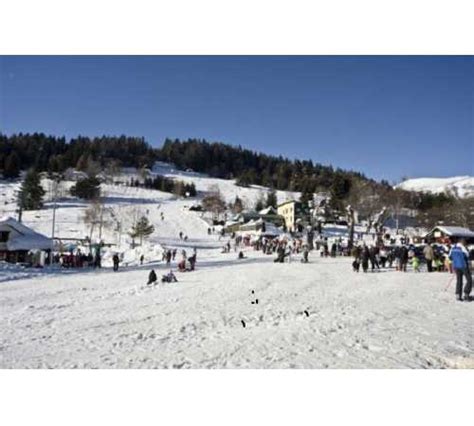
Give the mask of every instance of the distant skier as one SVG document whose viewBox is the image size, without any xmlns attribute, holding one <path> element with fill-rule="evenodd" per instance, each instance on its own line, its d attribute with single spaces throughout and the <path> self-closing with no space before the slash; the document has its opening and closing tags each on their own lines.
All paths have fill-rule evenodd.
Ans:
<svg viewBox="0 0 474 426">
<path fill-rule="evenodd" d="M 157 277 L 155 271 L 152 269 L 149 274 L 148 279 L 147 285 L 150 285 L 156 282 L 157 281 Z"/>
<path fill-rule="evenodd" d="M 177 253 L 177 249 L 175 249 L 177 248 L 173 249 L 172 254 L 172 259 L 174 262 Z"/>
<path fill-rule="evenodd" d="M 180 231 L 179 233 L 179 237 L 182 241 L 183 237 L 183 232 Z"/>
<path fill-rule="evenodd" d="M 119 267 L 119 263 L 120 261 L 119 257 L 117 253 L 116 252 L 113 256 L 112 261 L 113 259 L 113 271 L 118 271 Z"/>
<path fill-rule="evenodd" d="M 140 257 L 140 265 L 143 265 L 144 260 L 144 256 L 143 253 Z"/>
</svg>

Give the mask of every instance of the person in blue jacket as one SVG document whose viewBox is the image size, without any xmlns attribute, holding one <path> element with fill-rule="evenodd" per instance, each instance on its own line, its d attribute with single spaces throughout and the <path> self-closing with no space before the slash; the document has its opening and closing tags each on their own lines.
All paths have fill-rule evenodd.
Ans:
<svg viewBox="0 0 474 426">
<path fill-rule="evenodd" d="M 467 279 L 464 288 L 464 301 L 471 301 L 473 300 L 470 295 L 472 288 L 472 281 L 471 272 L 469 266 L 469 254 L 465 246 L 465 241 L 461 240 L 461 242 L 456 243 L 451 249 L 449 256 L 450 260 L 452 261 L 452 265 L 456 275 L 457 280 L 456 289 L 456 297 L 459 302 L 463 300 L 462 296 L 463 276 Z"/>
</svg>

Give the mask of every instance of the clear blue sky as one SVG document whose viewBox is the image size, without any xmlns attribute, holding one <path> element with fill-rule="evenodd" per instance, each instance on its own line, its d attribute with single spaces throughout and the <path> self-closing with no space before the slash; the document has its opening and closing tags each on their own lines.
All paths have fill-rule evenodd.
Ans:
<svg viewBox="0 0 474 426">
<path fill-rule="evenodd" d="M 403 177 L 472 175 L 474 166 L 474 61 L 473 57 L 325 57 L 321 56 L 187 57 L 100 56 L 92 57 L 0 57 L 0 133 L 37 132 L 69 137 L 80 135 L 92 136 L 125 134 L 144 137 L 153 145 L 160 146 L 166 137 L 183 139 L 193 137 L 239 145 L 263 152 L 314 161 L 363 172 L 371 177 L 396 181 Z"/>
</svg>

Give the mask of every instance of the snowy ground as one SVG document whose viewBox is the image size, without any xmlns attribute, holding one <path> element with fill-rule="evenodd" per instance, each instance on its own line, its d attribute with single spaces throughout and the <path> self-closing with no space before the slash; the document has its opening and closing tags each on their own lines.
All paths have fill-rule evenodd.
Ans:
<svg viewBox="0 0 474 426">
<path fill-rule="evenodd" d="M 6 282 L 0 284 L 1 321 L 0 368 L 350 368 L 474 368 L 474 304 L 454 302 L 453 287 L 444 292 L 450 276 L 443 273 L 421 274 L 389 272 L 352 274 L 349 259 L 321 259 L 314 256 L 309 264 L 302 264 L 295 259 L 292 263 L 274 264 L 272 258 L 249 250 L 246 260 L 237 261 L 234 253 L 221 254 L 214 236 L 189 242 L 198 246 L 198 271 L 178 275 L 179 282 L 150 288 L 144 287 L 151 264 L 115 272 L 109 271 L 42 275 L 35 278 Z M 165 271 L 164 266 L 154 265 L 158 275 Z"/>
<path fill-rule="evenodd" d="M 398 273 L 394 271 L 358 275 L 351 272 L 351 259 L 321 259 L 313 252 L 309 264 L 302 264 L 297 257 L 291 264 L 274 264 L 273 257 L 246 250 L 247 259 L 238 261 L 236 253 L 222 254 L 220 248 L 225 242 L 207 234 L 207 223 L 196 213 L 186 208 L 195 202 L 152 190 L 104 185 L 105 205 L 123 225 L 122 242 L 112 224 L 104 228 L 105 241 L 117 244 L 111 250 L 125 250 L 121 271 L 115 273 L 107 267 L 97 272 L 85 270 L 38 270 L 0 264 L 0 368 L 320 368 L 474 368 L 474 304 L 454 302 L 454 284 L 444 291 L 451 277 L 443 273 Z M 178 274 L 179 283 L 145 287 L 149 269 L 154 268 L 159 278 L 168 270 L 159 260 L 162 247 L 186 248 L 189 254 L 195 246 L 199 252 L 196 272 Z M 81 220 L 87 204 L 69 197 L 58 202 L 56 236 L 79 238 L 88 234 L 88 228 Z M 168 169 L 159 172 L 195 181 L 198 191 L 207 191 L 217 184 L 228 201 L 238 196 L 254 203 L 262 191 L 258 188 L 238 188 L 231 182 Z M 145 265 L 139 266 L 137 260 L 142 251 L 127 248 L 126 232 L 138 211 L 148 216 L 156 231 L 145 246 Z M 50 236 L 52 211 L 50 202 L 44 210 L 24 213 L 24 223 Z M 15 216 L 13 198 L 17 184 L 3 183 L 0 187 L 2 213 Z M 187 243 L 180 241 L 178 235 L 181 230 L 190 237 Z"/>
</svg>

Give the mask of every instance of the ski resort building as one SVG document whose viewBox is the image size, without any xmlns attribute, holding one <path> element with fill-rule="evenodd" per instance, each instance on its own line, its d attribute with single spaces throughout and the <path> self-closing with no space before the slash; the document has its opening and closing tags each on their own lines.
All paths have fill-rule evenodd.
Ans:
<svg viewBox="0 0 474 426">
<path fill-rule="evenodd" d="M 284 218 L 280 215 L 278 215 L 275 209 L 269 207 L 269 208 L 262 210 L 259 212 L 252 211 L 242 212 L 236 215 L 230 220 L 226 222 L 225 227 L 226 233 L 235 232 L 246 229 L 245 225 L 250 223 L 253 224 L 260 221 L 260 223 L 265 222 L 270 223 L 278 227 L 283 226 L 284 222 Z"/>
<path fill-rule="evenodd" d="M 277 207 L 277 214 L 283 216 L 286 228 L 290 232 L 294 232 L 297 226 L 298 220 L 300 220 L 304 217 L 303 206 L 301 202 L 294 200 L 284 202 Z"/>
<path fill-rule="evenodd" d="M 12 263 L 34 263 L 39 264 L 44 263 L 44 254 L 51 251 L 53 244 L 52 239 L 40 234 L 11 217 L 0 219 L 0 260 L 6 261 Z M 43 255 L 37 255 L 43 251 Z M 32 261 L 34 257 L 36 260 Z"/>
<path fill-rule="evenodd" d="M 426 233 L 425 239 L 429 242 L 435 242 L 443 244 L 449 243 L 453 243 L 463 239 L 469 244 L 474 244 L 474 232 L 468 229 L 463 227 L 453 226 L 435 226 L 427 235 Z"/>
</svg>

